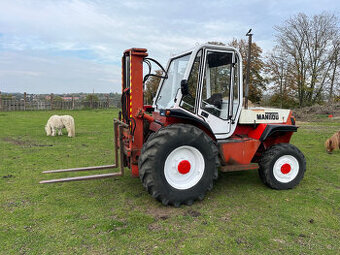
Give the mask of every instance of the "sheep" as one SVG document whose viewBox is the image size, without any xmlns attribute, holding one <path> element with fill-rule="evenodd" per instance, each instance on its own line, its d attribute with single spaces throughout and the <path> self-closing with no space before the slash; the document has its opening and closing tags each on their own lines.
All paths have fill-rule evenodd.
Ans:
<svg viewBox="0 0 340 255">
<path fill-rule="evenodd" d="M 49 136 L 56 136 L 56 131 L 58 131 L 58 135 L 62 135 L 62 129 L 65 127 L 68 133 L 68 137 L 74 137 L 75 135 L 75 124 L 74 119 L 72 116 L 68 115 L 60 115 L 62 116 L 56 115 L 52 115 L 49 119 L 45 127 L 46 135 Z"/>
</svg>

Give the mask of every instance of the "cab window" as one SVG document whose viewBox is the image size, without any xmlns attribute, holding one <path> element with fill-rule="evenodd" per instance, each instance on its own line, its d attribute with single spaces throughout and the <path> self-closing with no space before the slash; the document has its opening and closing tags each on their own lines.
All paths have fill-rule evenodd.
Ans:
<svg viewBox="0 0 340 255">
<path fill-rule="evenodd" d="M 195 112 L 195 106 L 197 89 L 199 78 L 200 65 L 202 54 L 202 50 L 197 53 L 188 80 L 188 94 L 184 96 L 181 102 L 180 106 L 185 109 L 191 112 Z"/>
<path fill-rule="evenodd" d="M 205 111 L 218 117 L 222 119 L 228 119 L 229 96 L 231 84 L 232 62 L 232 53 L 222 52 L 217 52 L 207 51 L 207 57 L 206 64 L 203 81 L 202 95 L 201 108 Z"/>
</svg>

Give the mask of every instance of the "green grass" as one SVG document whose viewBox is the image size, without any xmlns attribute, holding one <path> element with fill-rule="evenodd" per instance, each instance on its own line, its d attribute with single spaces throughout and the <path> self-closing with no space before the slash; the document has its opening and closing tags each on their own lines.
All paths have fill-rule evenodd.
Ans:
<svg viewBox="0 0 340 255">
<path fill-rule="evenodd" d="M 324 152 L 323 143 L 331 134 L 340 129 L 340 122 L 325 120 L 321 123 L 307 123 L 302 125 L 297 134 L 293 135 L 292 143 L 298 146 L 307 158 L 307 171 L 301 183 L 294 190 L 280 191 L 269 189 L 260 182 L 257 171 L 222 173 L 214 188 L 203 201 L 194 203 L 191 207 L 183 206 L 179 208 L 165 207 L 151 197 L 143 188 L 138 178 L 131 178 L 128 170 L 124 177 L 80 182 L 43 185 L 37 183 L 44 178 L 73 176 L 73 173 L 44 176 L 40 173 L 44 170 L 95 165 L 111 164 L 113 160 L 113 143 L 112 118 L 117 116 L 117 111 L 107 110 L 98 111 L 79 111 L 65 112 L 75 117 L 77 137 L 69 138 L 65 135 L 61 137 L 46 137 L 43 128 L 49 116 L 55 112 L 0 112 L 0 254 L 7 254 L 339 254 L 340 218 L 340 150 L 330 155 Z"/>
</svg>

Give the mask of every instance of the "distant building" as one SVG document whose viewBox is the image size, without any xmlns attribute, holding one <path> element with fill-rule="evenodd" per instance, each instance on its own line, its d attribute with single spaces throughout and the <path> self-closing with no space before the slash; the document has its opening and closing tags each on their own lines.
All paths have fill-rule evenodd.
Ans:
<svg viewBox="0 0 340 255">
<path fill-rule="evenodd" d="M 65 96 L 61 98 L 65 101 L 71 101 L 72 99 L 73 98 L 69 96 Z M 79 100 L 79 97 L 74 97 L 74 100 Z"/>
</svg>

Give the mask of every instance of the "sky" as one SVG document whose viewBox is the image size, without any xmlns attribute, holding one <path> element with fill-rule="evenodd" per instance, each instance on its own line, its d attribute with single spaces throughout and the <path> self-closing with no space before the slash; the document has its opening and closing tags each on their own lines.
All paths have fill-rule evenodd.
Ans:
<svg viewBox="0 0 340 255">
<path fill-rule="evenodd" d="M 169 56 L 209 41 L 228 42 L 234 38 L 246 39 L 245 35 L 249 28 L 253 29 L 253 40 L 266 52 L 270 51 L 275 44 L 275 26 L 284 24 L 284 21 L 300 12 L 310 15 L 319 14 L 324 11 L 340 16 L 340 1 L 336 0 L 266 0 L 217 0 L 201 1 L 173 0 L 169 1 L 155 0 L 110 0 L 0 0 L 0 91 L 7 92 L 50 93 L 65 93 L 88 92 L 107 93 L 121 91 L 121 57 L 124 50 L 133 47 L 147 48 L 150 57 L 157 59 L 165 66 Z"/>
</svg>

